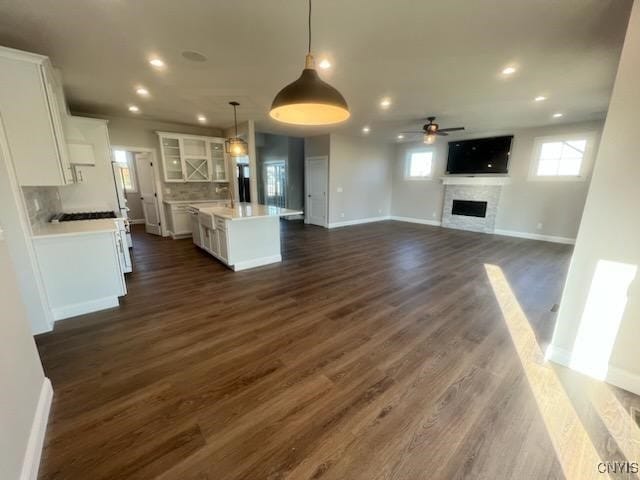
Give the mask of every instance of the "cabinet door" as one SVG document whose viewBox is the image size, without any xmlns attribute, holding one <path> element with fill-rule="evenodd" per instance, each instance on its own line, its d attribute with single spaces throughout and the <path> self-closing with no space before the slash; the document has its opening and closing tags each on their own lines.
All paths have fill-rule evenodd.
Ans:
<svg viewBox="0 0 640 480">
<path fill-rule="evenodd" d="M 42 65 L 32 61 L 24 61 L 20 59 L 0 57 L 0 112 L 13 158 L 19 184 L 27 186 L 52 186 L 63 185 L 73 181 L 73 175 L 68 162 L 64 168 L 66 146 L 61 129 L 56 131 L 55 125 L 61 125 L 57 103 L 50 96 L 54 92 L 47 84 L 48 79 Z M 58 118 L 51 117 L 58 114 Z"/>
<path fill-rule="evenodd" d="M 179 207 L 172 211 L 173 221 L 172 220 L 173 228 L 173 233 L 177 235 L 183 235 L 191 233 L 191 215 L 187 212 L 186 207 Z"/>
<path fill-rule="evenodd" d="M 161 136 L 160 139 L 163 164 L 164 178 L 166 182 L 184 182 L 183 165 L 180 142 L 180 138 L 177 136 L 173 137 Z"/>
<path fill-rule="evenodd" d="M 228 182 L 229 180 L 227 165 L 227 160 L 225 152 L 224 143 L 216 141 L 210 141 L 209 144 L 211 158 L 212 178 L 212 182 Z"/>
<path fill-rule="evenodd" d="M 216 229 L 216 234 L 218 246 L 218 254 L 223 260 L 228 261 L 228 255 L 227 238 L 226 231 L 221 229 Z"/>
<path fill-rule="evenodd" d="M 210 156 L 207 150 L 207 139 L 202 139 L 185 137 L 182 141 L 183 149 L 184 173 L 185 182 L 209 182 L 211 178 Z"/>
</svg>

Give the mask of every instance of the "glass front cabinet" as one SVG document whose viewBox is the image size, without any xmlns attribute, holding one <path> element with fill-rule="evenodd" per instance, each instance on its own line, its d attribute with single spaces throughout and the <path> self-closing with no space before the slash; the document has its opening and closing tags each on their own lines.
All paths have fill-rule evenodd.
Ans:
<svg viewBox="0 0 640 480">
<path fill-rule="evenodd" d="M 229 182 L 228 167 L 228 159 L 225 151 L 223 138 L 186 135 L 164 132 L 157 132 L 160 140 L 163 172 L 165 182 Z"/>
</svg>

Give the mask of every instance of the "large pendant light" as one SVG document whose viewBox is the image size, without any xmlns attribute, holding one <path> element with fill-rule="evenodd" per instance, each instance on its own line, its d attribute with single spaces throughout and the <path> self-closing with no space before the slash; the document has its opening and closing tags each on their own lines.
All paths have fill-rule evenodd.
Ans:
<svg viewBox="0 0 640 480">
<path fill-rule="evenodd" d="M 269 113 L 271 117 L 280 122 L 299 125 L 326 125 L 338 123 L 347 120 L 350 116 L 348 105 L 340 92 L 327 83 L 321 80 L 315 68 L 315 62 L 311 50 L 311 0 L 309 0 L 309 36 L 308 51 L 305 62 L 305 67 L 301 75 L 297 80 L 283 88 L 274 99 Z"/>
<path fill-rule="evenodd" d="M 228 154 L 232 157 L 245 157 L 248 153 L 248 147 L 247 142 L 240 138 L 238 135 L 237 117 L 236 108 L 240 105 L 237 101 L 233 101 L 228 103 L 233 106 L 234 112 L 234 118 L 235 136 L 227 139 L 225 142 L 225 149 Z"/>
</svg>

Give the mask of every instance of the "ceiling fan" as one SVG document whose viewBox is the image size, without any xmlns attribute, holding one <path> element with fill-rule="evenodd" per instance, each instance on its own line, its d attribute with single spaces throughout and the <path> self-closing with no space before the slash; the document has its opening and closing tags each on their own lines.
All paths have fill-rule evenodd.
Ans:
<svg viewBox="0 0 640 480">
<path fill-rule="evenodd" d="M 422 131 L 417 131 L 401 132 L 404 134 L 424 134 L 424 143 L 429 144 L 433 144 L 435 141 L 437 136 L 447 136 L 448 132 L 459 131 L 464 130 L 464 127 L 457 127 L 440 129 L 438 124 L 434 122 L 436 118 L 435 116 L 427 117 L 428 123 L 424 125 Z"/>
</svg>

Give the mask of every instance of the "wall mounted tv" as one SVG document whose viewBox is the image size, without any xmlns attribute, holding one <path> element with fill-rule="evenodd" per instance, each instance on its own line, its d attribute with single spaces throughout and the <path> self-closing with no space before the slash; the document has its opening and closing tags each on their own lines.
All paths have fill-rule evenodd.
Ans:
<svg viewBox="0 0 640 480">
<path fill-rule="evenodd" d="M 513 136 L 503 136 L 499 137 L 485 138 L 461 141 L 455 141 L 449 142 L 448 158 L 446 172 L 448 174 L 504 174 L 508 173 L 508 166 Z"/>
</svg>

